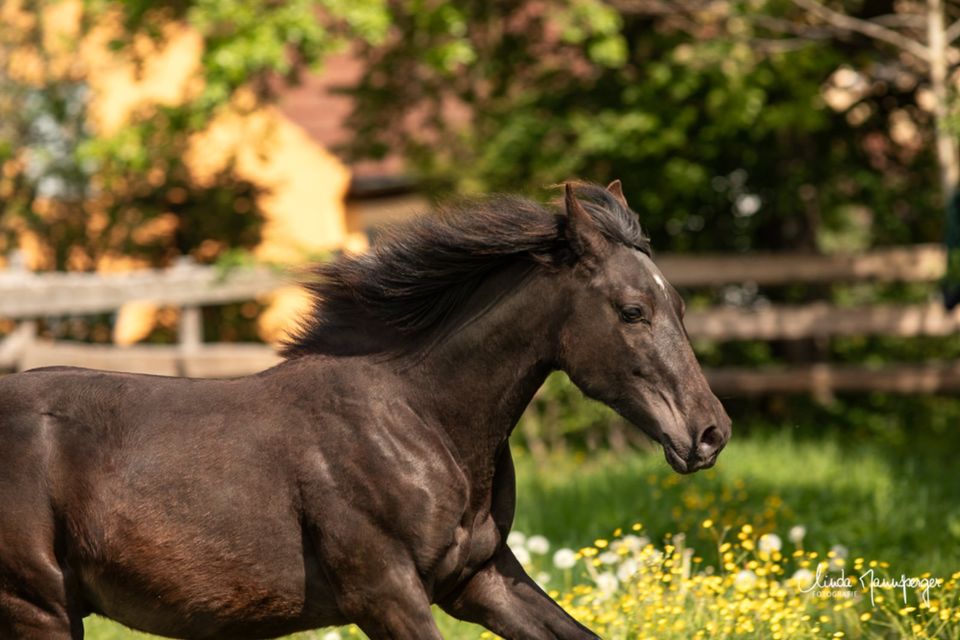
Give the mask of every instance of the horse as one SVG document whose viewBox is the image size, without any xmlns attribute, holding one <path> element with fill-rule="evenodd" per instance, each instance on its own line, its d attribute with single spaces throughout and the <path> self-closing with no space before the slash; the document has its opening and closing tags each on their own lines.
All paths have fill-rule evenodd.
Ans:
<svg viewBox="0 0 960 640">
<path fill-rule="evenodd" d="M 515 478 L 508 438 L 534 394 L 552 371 L 562 369 L 585 394 L 608 405 L 663 446 L 667 462 L 680 474 L 712 466 L 730 435 L 730 420 L 704 378 L 683 327 L 684 303 L 651 258 L 650 243 L 616 181 L 608 186 L 568 182 L 561 204 L 541 205 L 515 196 L 496 196 L 413 221 L 387 233 L 368 253 L 341 256 L 316 268 L 307 282 L 314 308 L 282 348 L 282 363 L 246 378 L 200 380 L 53 367 L 4 376 L 0 382 L 0 638 L 79 640 L 85 615 L 95 613 L 156 635 L 191 638 L 266 638 L 317 627 L 355 623 L 371 638 L 441 639 L 430 604 L 510 639 L 596 638 L 529 578 L 505 542 L 515 512 Z"/>
</svg>

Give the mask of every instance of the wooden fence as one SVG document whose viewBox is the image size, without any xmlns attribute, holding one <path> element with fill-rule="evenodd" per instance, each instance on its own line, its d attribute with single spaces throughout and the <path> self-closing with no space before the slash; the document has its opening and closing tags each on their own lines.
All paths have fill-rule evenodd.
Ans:
<svg viewBox="0 0 960 640">
<path fill-rule="evenodd" d="M 761 305 L 750 307 L 725 306 L 688 312 L 685 323 L 692 338 L 720 341 L 793 339 L 864 335 L 883 335 L 900 337 L 945 336 L 960 333 L 960 308 L 947 313 L 939 299 L 917 304 L 885 304 L 842 308 L 821 301 L 800 305 Z M 751 283 L 761 286 L 871 282 L 936 282 L 944 275 L 946 258 L 942 245 L 916 245 L 876 250 L 861 254 L 824 256 L 794 253 L 709 256 L 663 256 L 657 260 L 668 279 L 677 286 L 718 286 Z M 879 367 L 820 363 L 769 368 L 717 368 L 704 371 L 716 393 L 728 396 L 747 396 L 774 393 L 810 393 L 826 399 L 836 392 L 885 391 L 899 393 L 931 393 L 960 391 L 960 362 L 933 362 L 907 364 L 889 364 Z"/>
<path fill-rule="evenodd" d="M 266 345 L 232 343 L 204 344 L 200 307 L 247 301 L 271 293 L 293 281 L 289 276 L 268 268 L 247 268 L 225 271 L 184 261 L 169 269 L 113 274 L 73 273 L 33 273 L 16 267 L 0 273 L 0 316 L 19 320 L 17 328 L 0 343 L 0 368 L 23 370 L 42 366 L 67 365 L 165 375 L 185 375 L 201 377 L 223 377 L 243 375 L 264 369 L 280 361 L 272 348 Z M 36 318 L 115 312 L 127 302 L 149 301 L 162 306 L 179 308 L 178 344 L 174 345 L 146 345 L 124 346 L 41 340 L 36 337 Z"/>
<path fill-rule="evenodd" d="M 0 272 L 0 316 L 18 320 L 18 327 L 0 343 L 0 367 L 16 370 L 58 364 L 169 375 L 212 376 L 244 375 L 270 366 L 279 360 L 270 347 L 256 344 L 203 344 L 200 307 L 250 300 L 293 282 L 291 277 L 266 268 L 237 269 L 227 272 L 184 262 L 170 269 L 113 275 L 78 273 L 35 274 L 15 268 Z M 856 335 L 943 336 L 960 332 L 960 313 L 946 313 L 938 300 L 922 304 L 884 305 L 844 308 L 821 302 L 799 305 L 722 306 L 688 311 L 686 325 L 692 338 L 717 341 L 791 339 Z M 819 256 L 806 254 L 661 256 L 656 259 L 669 280 L 680 288 L 748 284 L 771 286 L 799 283 L 874 282 L 933 282 L 943 275 L 945 257 L 941 246 L 920 245 L 846 256 Z M 716 369 L 705 372 L 717 393 L 724 395 L 753 395 L 773 392 L 829 394 L 836 391 L 938 392 L 960 390 L 960 365 L 950 363 L 888 365 L 883 368 L 824 364 L 770 369 Z M 181 309 L 178 345 L 142 345 L 126 347 L 39 340 L 36 335 L 36 318 L 113 312 L 126 303 L 143 300 Z"/>
</svg>

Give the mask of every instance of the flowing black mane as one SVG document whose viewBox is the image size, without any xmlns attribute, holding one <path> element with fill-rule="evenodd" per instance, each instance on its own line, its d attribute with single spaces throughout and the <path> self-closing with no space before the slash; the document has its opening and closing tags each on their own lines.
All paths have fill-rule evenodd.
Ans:
<svg viewBox="0 0 960 640">
<path fill-rule="evenodd" d="M 516 196 L 493 196 L 425 216 L 388 230 L 368 252 L 358 255 L 345 255 L 313 269 L 314 278 L 306 285 L 315 302 L 309 318 L 285 344 L 281 353 L 288 358 L 317 353 L 344 354 L 380 352 L 421 345 L 448 331 L 457 311 L 489 275 L 514 264 L 554 266 L 576 259 L 565 236 L 566 217 L 558 207 L 549 207 Z M 627 245 L 649 254 L 651 250 L 636 215 L 602 186 L 586 183 L 575 184 L 575 195 L 606 238 L 612 242 Z"/>
</svg>

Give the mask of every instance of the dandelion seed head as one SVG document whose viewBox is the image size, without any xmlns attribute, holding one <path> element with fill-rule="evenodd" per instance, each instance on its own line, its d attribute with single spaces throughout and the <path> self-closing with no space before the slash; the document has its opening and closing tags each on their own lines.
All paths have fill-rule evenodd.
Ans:
<svg viewBox="0 0 960 640">
<path fill-rule="evenodd" d="M 521 565 L 526 566 L 530 565 L 532 560 L 530 553 L 525 547 L 518 547 L 516 548 L 511 548 L 517 560 Z"/>
<path fill-rule="evenodd" d="M 533 535 L 526 540 L 526 547 L 532 554 L 543 555 L 549 552 L 550 544 L 546 537 L 539 535 Z"/>
<path fill-rule="evenodd" d="M 507 545 L 512 549 L 516 549 L 522 547 L 526 544 L 527 539 L 525 534 L 519 531 L 513 531 L 508 534 L 507 541 Z"/>
<path fill-rule="evenodd" d="M 758 550 L 767 553 L 772 553 L 776 551 L 780 551 L 782 548 L 782 541 L 780 537 L 774 533 L 768 533 L 761 536 L 758 542 Z"/>
<path fill-rule="evenodd" d="M 745 569 L 738 572 L 734 577 L 734 586 L 738 591 L 745 592 L 750 590 L 757 584 L 757 575 L 752 571 L 748 569 Z"/>
<path fill-rule="evenodd" d="M 791 576 L 790 581 L 795 586 L 800 589 L 804 589 L 812 585 L 815 579 L 814 573 L 808 569 L 804 568 L 799 569 Z"/>
<path fill-rule="evenodd" d="M 788 533 L 788 540 L 795 545 L 800 545 L 802 542 L 806 534 L 806 528 L 802 525 L 796 525 L 791 527 Z"/>
<path fill-rule="evenodd" d="M 617 591 L 619 587 L 619 581 L 613 573 L 609 572 L 605 572 L 598 575 L 595 580 L 598 589 L 602 594 L 610 595 Z"/>
<path fill-rule="evenodd" d="M 577 556 L 576 552 L 568 548 L 561 548 L 556 551 L 553 556 L 553 563 L 556 568 L 562 570 L 568 570 L 574 567 L 577 561 Z"/>
</svg>

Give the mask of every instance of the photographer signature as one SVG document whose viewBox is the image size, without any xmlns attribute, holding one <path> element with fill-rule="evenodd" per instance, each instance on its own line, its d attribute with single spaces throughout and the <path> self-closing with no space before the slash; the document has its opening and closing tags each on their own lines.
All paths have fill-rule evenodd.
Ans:
<svg viewBox="0 0 960 640">
<path fill-rule="evenodd" d="M 826 576 L 827 564 L 821 563 L 817 568 L 814 581 L 806 587 L 799 589 L 803 594 L 815 591 L 819 594 L 825 590 L 836 591 L 838 595 L 847 596 L 852 594 L 852 590 L 858 582 L 863 590 L 869 589 L 871 604 L 875 605 L 875 589 L 896 589 L 901 591 L 904 604 L 907 604 L 907 596 L 908 590 L 918 590 L 920 600 L 924 605 L 929 605 L 931 588 L 940 586 L 943 582 L 942 578 L 924 577 L 908 577 L 903 574 L 898 578 L 877 576 L 872 568 L 867 570 L 856 580 L 851 576 L 846 576 L 842 568 L 839 576 Z"/>
</svg>

